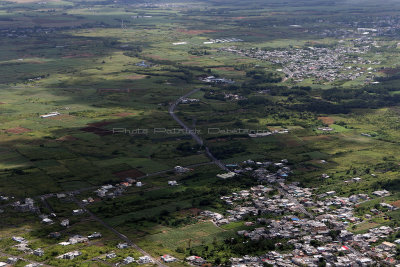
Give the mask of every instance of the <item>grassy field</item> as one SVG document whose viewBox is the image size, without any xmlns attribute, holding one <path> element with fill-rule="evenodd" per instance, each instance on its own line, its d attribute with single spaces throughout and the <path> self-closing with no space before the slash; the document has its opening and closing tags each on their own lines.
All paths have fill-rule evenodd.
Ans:
<svg viewBox="0 0 400 267">
<path fill-rule="evenodd" d="M 195 166 L 189 173 L 179 174 L 170 171 L 175 167 L 201 164 L 211 161 L 189 135 L 155 133 L 154 129 L 181 129 L 168 113 L 169 105 L 186 93 L 196 88 L 202 89 L 192 96 L 198 103 L 179 105 L 175 113 L 186 123 L 201 131 L 201 136 L 214 155 L 225 163 L 239 163 L 244 160 L 269 161 L 288 160 L 293 173 L 288 180 L 317 188 L 318 193 L 334 190 L 344 196 L 387 189 L 394 193 L 384 202 L 393 203 L 399 199 L 400 184 L 398 179 L 400 157 L 399 148 L 398 68 L 399 52 L 396 37 L 376 37 L 371 49 L 362 55 L 370 63 L 360 64 L 350 61 L 343 63 L 345 67 L 360 68 L 362 75 L 356 79 L 331 82 L 308 77 L 298 84 L 291 79 L 278 81 L 264 80 L 268 75 L 284 78 L 281 64 L 232 53 L 224 52 L 220 49 L 233 46 L 245 50 L 306 49 L 335 46 L 341 41 L 344 45 L 362 47 L 362 42 L 356 38 L 331 36 L 338 27 L 347 33 L 354 31 L 353 17 L 363 26 L 375 18 L 397 16 L 400 7 L 396 1 L 362 1 L 321 2 L 317 5 L 311 1 L 258 1 L 158 2 L 151 5 L 126 1 L 106 2 L 69 0 L 40 1 L 30 0 L 14 0 L 0 2 L 0 195 L 13 196 L 12 201 L 33 196 L 43 213 L 52 213 L 39 197 L 45 194 L 69 191 L 122 182 L 125 173 L 130 171 L 140 177 L 144 187 L 130 187 L 121 197 L 103 200 L 97 199 L 88 208 L 103 220 L 128 236 L 154 256 L 169 253 L 182 259 L 188 249 L 220 243 L 244 225 L 240 223 L 219 228 L 209 222 L 199 221 L 194 213 L 207 209 L 221 212 L 227 209 L 219 197 L 235 190 L 247 189 L 258 182 L 253 178 L 242 176 L 225 182 L 215 177 L 222 171 L 213 165 Z M 8 205 L 0 219 L 0 250 L 17 255 L 22 254 L 10 245 L 12 235 L 22 235 L 31 241 L 33 247 L 46 249 L 43 258 L 25 255 L 27 259 L 41 261 L 54 266 L 103 266 L 119 262 L 128 255 L 137 257 L 141 254 L 131 248 L 125 251 L 116 249 L 117 237 L 87 216 L 73 218 L 69 229 L 60 228 L 58 219 L 71 217 L 71 210 L 79 207 L 75 203 L 61 201 L 53 197 L 47 200 L 57 217 L 57 224 L 44 226 L 35 214 L 17 213 Z M 400 222 L 399 212 L 386 212 L 350 230 L 363 233 L 372 227 Z M 74 234 L 86 235 L 98 230 L 104 235 L 101 240 L 66 248 L 56 245 Z M 228 131 L 235 129 L 281 131 L 288 128 L 288 133 L 256 138 Z M 234 80 L 232 85 L 204 83 L 198 78 L 211 75 Z M 54 257 L 73 249 L 80 249 L 83 254 L 80 259 L 69 262 Z M 363 216 L 383 199 L 374 199 L 361 205 L 358 212 Z M 367 81 L 369 68 L 378 69 L 374 76 L 384 79 L 376 86 Z M 212 38 L 240 38 L 244 42 L 206 43 Z M 48 234 L 55 231 L 63 232 L 60 240 L 49 239 Z M 78 201 L 93 195 L 93 189 L 78 195 Z M 117 252 L 117 258 L 110 260 L 103 257 L 110 251 Z M 39 117 L 50 112 L 60 112 L 59 116 L 44 118 Z M 180 185 L 172 188 L 166 184 L 175 179 Z M 317 129 L 330 126 L 334 131 L 326 132 Z M 361 177 L 361 182 L 350 182 L 353 177 Z M 328 179 L 321 179 L 323 173 L 330 175 Z M 91 262 L 95 257 L 106 261 Z"/>
</svg>

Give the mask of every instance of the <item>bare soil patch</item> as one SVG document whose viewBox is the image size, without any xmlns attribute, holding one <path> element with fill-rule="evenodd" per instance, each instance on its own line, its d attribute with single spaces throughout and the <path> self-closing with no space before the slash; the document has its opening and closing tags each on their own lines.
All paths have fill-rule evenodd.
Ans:
<svg viewBox="0 0 400 267">
<path fill-rule="evenodd" d="M 240 16 L 242 17 L 233 17 L 230 19 L 235 20 L 242 20 L 248 18 L 246 17 Z"/>
<path fill-rule="evenodd" d="M 101 127 L 111 124 L 111 122 L 107 121 L 103 121 L 101 122 L 91 123 L 87 124 L 88 126 L 93 127 Z"/>
<path fill-rule="evenodd" d="M 387 68 L 380 71 L 380 72 L 385 74 L 392 75 L 396 74 L 400 72 L 400 68 Z"/>
<path fill-rule="evenodd" d="M 124 171 L 113 173 L 116 177 L 123 179 L 130 177 L 131 178 L 136 178 L 141 177 L 145 175 L 144 173 L 136 169 L 132 169 L 130 170 Z"/>
<path fill-rule="evenodd" d="M 333 118 L 329 117 L 318 117 L 318 120 L 320 120 L 325 124 L 330 125 L 334 123 L 335 121 Z"/>
<path fill-rule="evenodd" d="M 398 201 L 395 201 L 391 203 L 390 204 L 397 207 L 400 207 L 400 200 L 396 200 Z"/>
<path fill-rule="evenodd" d="M 7 133 L 20 134 L 27 132 L 31 132 L 33 130 L 22 127 L 14 127 L 16 128 L 11 128 L 6 130 Z"/>
</svg>

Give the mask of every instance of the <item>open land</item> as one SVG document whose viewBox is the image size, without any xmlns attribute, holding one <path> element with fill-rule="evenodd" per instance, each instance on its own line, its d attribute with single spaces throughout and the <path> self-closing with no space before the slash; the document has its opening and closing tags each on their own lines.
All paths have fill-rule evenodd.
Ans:
<svg viewBox="0 0 400 267">
<path fill-rule="evenodd" d="M 117 1 L 109 2 L 66 0 L 54 1 L 14 0 L 0 2 L 0 261 L 17 266 L 138 266 L 190 266 L 363 266 L 400 264 L 400 154 L 399 150 L 400 96 L 400 18 L 398 1 L 295 1 L 260 0 L 254 1 Z"/>
</svg>

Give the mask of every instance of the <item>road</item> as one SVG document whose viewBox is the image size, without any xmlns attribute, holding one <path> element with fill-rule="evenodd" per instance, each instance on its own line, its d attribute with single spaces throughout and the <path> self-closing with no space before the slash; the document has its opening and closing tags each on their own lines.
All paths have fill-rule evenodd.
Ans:
<svg viewBox="0 0 400 267">
<path fill-rule="evenodd" d="M 299 210 L 301 212 L 306 215 L 310 218 L 312 219 L 315 217 L 307 211 L 302 204 L 297 201 L 294 197 L 287 193 L 284 189 L 280 188 L 277 188 L 282 195 L 283 195 L 289 200 L 296 205 L 296 206 Z"/>
<path fill-rule="evenodd" d="M 226 171 L 230 170 L 219 160 L 211 153 L 208 147 L 204 145 L 204 141 L 202 140 L 200 136 L 197 135 L 196 131 L 187 126 L 181 119 L 179 119 L 175 113 L 176 108 L 182 100 L 199 91 L 200 87 L 189 92 L 178 99 L 171 105 L 169 109 L 169 113 L 174 120 L 189 134 L 192 136 L 192 137 L 199 145 L 204 146 L 206 155 L 210 158 L 212 162 L 218 166 L 220 168 Z"/>
<path fill-rule="evenodd" d="M 147 256 L 151 258 L 156 265 L 163 267 L 168 267 L 165 265 L 159 260 L 153 257 L 148 253 L 141 248 L 126 236 L 118 231 L 98 217 L 84 206 L 82 202 L 78 201 L 75 197 L 72 197 L 73 201 L 83 210 L 88 214 L 89 214 L 92 219 L 100 223 L 101 224 L 116 235 L 122 240 L 127 243 L 138 251 L 142 254 Z"/>
<path fill-rule="evenodd" d="M 21 261 L 25 261 L 31 263 L 31 264 L 35 264 L 45 267 L 51 267 L 51 265 L 47 265 L 39 262 L 24 258 L 25 257 L 17 256 L 13 255 L 4 253 L 2 252 L 0 252 L 0 256 L 2 257 L 13 258 L 17 258 Z M 12 266 L 10 265 L 5 265 L 8 266 Z"/>
</svg>

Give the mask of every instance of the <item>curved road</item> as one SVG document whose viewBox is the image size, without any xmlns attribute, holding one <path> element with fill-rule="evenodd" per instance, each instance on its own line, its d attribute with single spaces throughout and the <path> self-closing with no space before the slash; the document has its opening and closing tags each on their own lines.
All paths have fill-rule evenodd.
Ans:
<svg viewBox="0 0 400 267">
<path fill-rule="evenodd" d="M 229 171 L 227 167 L 219 160 L 212 154 L 207 146 L 204 146 L 204 142 L 196 133 L 196 131 L 187 126 L 182 120 L 178 118 L 176 114 L 174 112 L 176 108 L 182 100 L 199 91 L 202 88 L 198 88 L 193 90 L 182 96 L 178 99 L 171 105 L 169 109 L 169 113 L 174 120 L 189 134 L 190 134 L 195 141 L 200 145 L 205 147 L 205 151 L 206 155 L 210 158 L 212 162 L 222 169 L 226 171 Z"/>
</svg>

